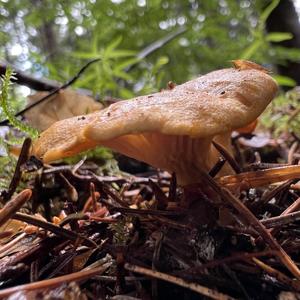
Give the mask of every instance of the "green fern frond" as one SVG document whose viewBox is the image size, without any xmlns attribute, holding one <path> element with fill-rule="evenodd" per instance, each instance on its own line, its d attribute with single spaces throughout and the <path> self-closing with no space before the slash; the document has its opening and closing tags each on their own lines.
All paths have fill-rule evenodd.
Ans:
<svg viewBox="0 0 300 300">
<path fill-rule="evenodd" d="M 4 115 L 9 120 L 10 124 L 18 129 L 23 132 L 29 135 L 30 137 L 35 138 L 38 136 L 38 131 L 24 123 L 15 117 L 13 111 L 10 106 L 9 103 L 9 93 L 10 87 L 12 84 L 11 79 L 14 79 L 14 74 L 11 68 L 7 67 L 5 75 L 1 77 L 2 86 L 0 94 L 0 105 Z"/>
</svg>

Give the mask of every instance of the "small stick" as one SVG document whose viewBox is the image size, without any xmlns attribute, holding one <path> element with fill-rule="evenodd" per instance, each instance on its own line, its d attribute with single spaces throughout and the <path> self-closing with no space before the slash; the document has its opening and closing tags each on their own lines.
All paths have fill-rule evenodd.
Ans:
<svg viewBox="0 0 300 300">
<path fill-rule="evenodd" d="M 253 188 L 287 180 L 300 178 L 300 165 L 288 165 L 290 166 L 269 169 L 245 172 L 238 174 L 219 177 L 216 180 L 220 185 L 225 186 L 229 189 L 233 190 L 239 187 L 242 182 L 247 183 L 248 186 Z"/>
<path fill-rule="evenodd" d="M 126 202 L 121 199 L 120 195 L 117 194 L 117 192 L 106 185 L 103 185 L 102 188 L 104 192 L 120 205 L 122 206 L 120 207 L 124 207 L 126 208 L 130 206 L 126 203 Z"/>
<path fill-rule="evenodd" d="M 157 270 L 157 265 L 158 265 L 161 253 L 161 249 L 164 236 L 164 234 L 163 232 L 159 232 L 158 236 L 155 242 L 155 247 L 153 252 L 152 263 L 152 270 Z M 153 279 L 152 282 L 151 287 L 152 295 L 152 299 L 158 299 L 158 283 L 156 279 Z"/>
<path fill-rule="evenodd" d="M 281 261 L 290 271 L 297 279 L 300 279 L 300 271 L 297 266 L 294 262 L 289 256 L 282 248 L 279 243 L 275 240 L 271 234 L 265 227 L 246 206 L 228 190 L 219 186 L 211 177 L 202 170 L 199 169 L 200 174 L 201 174 L 204 181 L 211 186 L 213 190 L 217 193 L 242 215 L 243 219 L 247 221 L 251 225 L 253 226 L 255 230 L 259 233 L 264 240 L 273 250 L 278 251 L 278 257 Z"/>
<path fill-rule="evenodd" d="M 267 163 L 258 162 L 250 164 L 248 166 L 244 168 L 244 171 L 253 171 L 267 169 L 281 167 L 289 166 L 289 164 L 271 163 Z"/>
<path fill-rule="evenodd" d="M 38 259 L 34 261 L 30 264 L 30 282 L 36 282 L 38 279 L 38 273 L 39 265 L 39 261 Z"/>
<path fill-rule="evenodd" d="M 287 253 L 283 250 L 279 243 L 275 240 L 271 234 L 265 227 L 253 214 L 239 199 L 235 197 L 226 189 L 222 188 L 223 195 L 225 195 L 227 201 L 246 219 L 262 237 L 265 241 L 273 250 L 278 251 L 278 257 L 281 261 L 297 279 L 300 279 L 300 271 L 297 266 Z"/>
<path fill-rule="evenodd" d="M 124 207 L 117 207 L 111 204 L 111 203 L 104 199 L 101 199 L 101 202 L 110 207 L 110 210 L 114 211 L 118 211 L 125 214 L 144 215 L 150 215 L 167 216 L 171 216 L 182 215 L 187 214 L 187 211 L 166 211 L 162 210 L 142 209 L 136 209 Z"/>
<path fill-rule="evenodd" d="M 226 162 L 226 159 L 221 156 L 218 160 L 216 164 L 213 166 L 209 172 L 209 174 L 211 177 L 215 177 L 219 172 L 222 168 Z"/>
<path fill-rule="evenodd" d="M 118 221 L 117 219 L 113 218 L 104 218 L 95 216 L 91 216 L 90 215 L 89 220 L 97 221 L 95 222 L 110 223 L 117 223 Z"/>
<path fill-rule="evenodd" d="M 57 93 L 61 90 L 66 88 L 73 84 L 82 74 L 90 65 L 102 59 L 100 58 L 96 58 L 98 59 L 94 59 L 85 64 L 73 78 L 64 84 L 62 86 L 55 89 L 47 95 L 43 97 L 37 101 L 28 106 L 14 115 L 17 117 L 23 114 L 32 108 L 44 101 L 48 99 L 52 96 Z M 0 126 L 3 126 L 8 124 L 9 122 L 9 120 L 7 119 L 0 122 Z"/>
<path fill-rule="evenodd" d="M 91 182 L 90 185 L 90 196 L 92 200 L 93 213 L 94 212 L 98 211 L 97 210 L 97 201 L 95 193 L 95 186 L 93 182 Z"/>
<path fill-rule="evenodd" d="M 268 192 L 264 194 L 261 198 L 259 202 L 260 207 L 261 206 L 267 203 L 273 198 L 281 192 L 283 192 L 285 189 L 289 188 L 292 183 L 295 182 L 295 179 L 291 179 L 285 182 L 284 182 L 275 188 Z"/>
<path fill-rule="evenodd" d="M 96 275 L 103 274 L 111 264 L 107 263 L 99 267 L 94 269 L 81 271 L 65 275 L 50 279 L 22 285 L 20 285 L 2 290 L 0 292 L 0 297 L 1 299 L 5 298 L 14 293 L 19 292 L 27 292 L 37 290 L 41 290 L 45 289 L 54 288 L 64 283 L 68 283 L 72 281 L 79 281 L 88 279 Z"/>
<path fill-rule="evenodd" d="M 11 197 L 14 193 L 20 181 L 22 173 L 21 168 L 22 165 L 27 161 L 29 157 L 29 153 L 31 144 L 31 140 L 30 138 L 26 138 L 23 143 L 21 150 L 15 169 L 14 173 L 7 192 L 5 195 L 5 198 L 6 200 L 11 198 Z"/>
<path fill-rule="evenodd" d="M 206 269 L 210 268 L 214 268 L 221 265 L 230 264 L 237 261 L 247 261 L 255 257 L 270 256 L 274 256 L 278 253 L 277 252 L 273 250 L 264 250 L 264 251 L 252 253 L 238 253 L 234 254 L 231 256 L 220 259 L 215 259 L 217 260 L 210 261 L 200 266 L 189 268 L 191 269 L 184 270 L 184 273 L 196 274 L 202 272 Z"/>
<path fill-rule="evenodd" d="M 153 219 L 157 221 L 158 221 L 164 225 L 166 225 L 172 228 L 174 228 L 180 230 L 192 230 L 193 228 L 191 225 L 187 224 L 182 224 L 180 223 L 165 217 L 156 215 L 157 216 L 153 216 Z"/>
<path fill-rule="evenodd" d="M 232 168 L 237 174 L 243 172 L 238 164 L 225 148 L 221 145 L 217 143 L 214 141 L 212 141 L 212 143 L 214 146 L 226 160 L 230 165 Z"/>
<path fill-rule="evenodd" d="M 78 193 L 74 186 L 70 183 L 68 179 L 61 173 L 59 173 L 59 175 L 61 178 L 63 182 L 63 185 L 66 189 L 69 200 L 74 203 L 78 201 Z"/>
<path fill-rule="evenodd" d="M 300 197 L 298 198 L 285 210 L 283 212 L 281 215 L 285 215 L 293 212 L 299 209 L 300 207 Z"/>
<path fill-rule="evenodd" d="M 258 266 L 262 269 L 267 273 L 289 287 L 291 287 L 295 289 L 295 290 L 299 292 L 300 290 L 300 282 L 297 280 L 293 280 L 284 274 L 277 270 L 266 264 L 260 260 L 254 257 L 252 259 L 255 263 Z"/>
<path fill-rule="evenodd" d="M 84 213 L 86 212 L 80 212 L 76 213 L 70 214 L 69 215 L 60 221 L 59 226 L 62 227 L 71 222 L 75 221 L 84 220 L 88 220 L 89 218 L 89 216 Z"/>
<path fill-rule="evenodd" d="M 173 172 L 172 175 L 170 183 L 169 190 L 168 201 L 174 201 L 176 200 L 177 180 L 175 172 Z"/>
<path fill-rule="evenodd" d="M 267 219 L 261 220 L 259 221 L 267 228 L 282 226 L 300 220 L 300 211 L 296 211 L 298 212 L 295 212 L 287 214 L 281 214 L 280 216 L 272 217 Z M 277 227 L 276 229 L 278 229 Z"/>
<path fill-rule="evenodd" d="M 84 206 L 82 210 L 82 213 L 85 213 L 91 210 L 91 207 L 94 211 L 95 212 L 97 210 L 97 206 L 96 205 L 96 210 L 94 209 L 95 207 L 93 207 L 93 199 L 91 195 L 90 195 L 86 202 L 85 202 Z M 96 202 L 97 204 L 97 201 L 100 197 L 100 193 L 98 192 L 94 192 L 95 203 Z"/>
<path fill-rule="evenodd" d="M 300 197 L 296 199 L 293 204 L 292 204 L 283 212 L 278 216 L 275 218 L 278 218 L 283 217 L 292 213 L 300 208 Z M 278 233 L 279 229 L 280 228 L 272 228 L 268 231 L 274 236 Z M 261 236 L 256 239 L 257 244 L 258 243 L 262 240 Z"/>
<path fill-rule="evenodd" d="M 221 300 L 232 300 L 235 299 L 227 295 L 217 292 L 217 291 L 195 283 L 191 283 L 183 279 L 164 273 L 134 265 L 127 263 L 126 263 L 124 267 L 128 270 L 137 273 L 145 275 L 169 282 L 176 285 L 186 288 L 208 297 L 212 299 Z"/>
<path fill-rule="evenodd" d="M 288 158 L 287 160 L 288 164 L 292 164 L 294 159 L 293 160 L 294 156 L 294 155 L 299 145 L 299 142 L 297 141 L 295 141 L 290 148 L 288 154 Z"/>
<path fill-rule="evenodd" d="M 52 232 L 57 235 L 66 238 L 76 243 L 77 239 L 83 239 L 86 243 L 88 246 L 97 247 L 96 243 L 95 243 L 91 240 L 78 234 L 78 233 L 71 231 L 59 226 L 57 226 L 49 222 L 44 221 L 32 216 L 25 214 L 21 213 L 17 213 L 11 218 L 18 220 L 28 223 Z"/>
<path fill-rule="evenodd" d="M 167 207 L 168 203 L 168 198 L 164 193 L 157 183 L 153 182 L 150 178 L 149 180 L 149 185 L 151 188 L 155 196 L 157 203 L 157 208 L 163 210 Z"/>
<path fill-rule="evenodd" d="M 296 199 L 287 209 L 282 212 L 280 216 L 284 216 L 292 213 L 295 211 L 297 211 L 300 207 L 300 197 Z M 273 228 L 269 230 L 271 231 L 270 232 L 273 236 L 276 235 L 279 229 L 277 228 Z"/>
<path fill-rule="evenodd" d="M 31 197 L 32 193 L 33 192 L 29 189 L 25 189 L 14 198 L 7 202 L 4 206 L 0 211 L 0 226 L 1 226 L 13 216 Z"/>
<path fill-rule="evenodd" d="M 21 234 L 1 247 L 0 246 L 0 251 L 1 255 L 4 255 L 4 252 L 8 250 L 15 245 L 26 236 L 26 233 L 21 233 Z"/>
</svg>

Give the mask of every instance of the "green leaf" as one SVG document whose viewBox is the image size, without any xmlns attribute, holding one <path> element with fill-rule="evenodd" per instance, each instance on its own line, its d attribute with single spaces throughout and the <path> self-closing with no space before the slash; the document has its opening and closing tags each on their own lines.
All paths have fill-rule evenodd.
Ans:
<svg viewBox="0 0 300 300">
<path fill-rule="evenodd" d="M 107 53 L 105 55 L 106 58 L 116 58 L 127 57 L 136 55 L 136 51 L 128 50 L 114 50 L 113 52 Z"/>
<path fill-rule="evenodd" d="M 98 55 L 94 53 L 84 52 L 75 52 L 71 53 L 71 56 L 78 58 L 85 59 L 93 59 L 102 58 L 99 55 L 98 53 Z"/>
<path fill-rule="evenodd" d="M 273 0 L 265 9 L 261 14 L 260 18 L 260 22 L 264 24 L 265 24 L 265 23 L 267 19 L 275 8 L 277 7 L 280 1 L 281 0 Z"/>
<path fill-rule="evenodd" d="M 293 34 L 286 32 L 274 32 L 266 35 L 266 40 L 270 42 L 280 42 L 292 39 L 293 38 Z"/>
<path fill-rule="evenodd" d="M 111 43 L 106 46 L 105 51 L 109 53 L 110 52 L 117 48 L 120 44 L 121 43 L 123 38 L 121 37 L 123 36 L 118 36 L 118 37 L 111 42 Z"/>
<path fill-rule="evenodd" d="M 249 47 L 244 50 L 240 56 L 241 59 L 246 59 L 246 60 L 251 58 L 259 48 L 262 44 L 263 43 L 261 39 L 257 39 L 259 40 L 255 40 Z"/>
<path fill-rule="evenodd" d="M 156 67 L 159 67 L 165 65 L 169 62 L 169 58 L 166 56 L 163 56 L 159 57 L 159 58 L 156 63 Z"/>
<path fill-rule="evenodd" d="M 129 99 L 134 97 L 134 94 L 132 93 L 133 92 L 125 88 L 121 88 L 119 92 L 122 99 Z"/>
<path fill-rule="evenodd" d="M 289 77 L 280 75 L 273 75 L 272 77 L 276 80 L 278 84 L 282 86 L 295 87 L 297 83 L 296 82 L 295 80 Z"/>
<path fill-rule="evenodd" d="M 140 61 L 142 60 L 139 58 L 130 58 L 132 59 L 128 59 L 116 65 L 115 69 L 120 70 L 122 70 L 130 66 L 134 65 Z"/>
<path fill-rule="evenodd" d="M 127 73 L 121 70 L 115 69 L 114 71 L 113 69 L 113 74 L 118 77 L 123 79 L 127 81 L 132 81 L 133 79 L 133 77 Z"/>
</svg>

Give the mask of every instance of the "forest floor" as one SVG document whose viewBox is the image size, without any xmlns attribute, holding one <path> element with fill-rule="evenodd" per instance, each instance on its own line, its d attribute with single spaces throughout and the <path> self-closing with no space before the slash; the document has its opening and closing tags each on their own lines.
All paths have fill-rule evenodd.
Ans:
<svg viewBox="0 0 300 300">
<path fill-rule="evenodd" d="M 0 213 L 0 299 L 208 299 L 300 299 L 300 231 L 299 227 L 300 217 L 300 168 L 297 164 L 299 157 L 297 150 L 299 143 L 298 137 L 286 133 L 279 141 L 265 135 L 237 136 L 233 139 L 236 159 L 226 159 L 237 171 L 226 184 L 217 176 L 227 153 L 220 153 L 220 160 L 208 175 L 203 171 L 201 183 L 182 188 L 177 185 L 176 176 L 157 170 L 150 169 L 142 174 L 99 175 L 97 163 L 84 159 L 75 165 L 67 165 L 62 162 L 54 165 L 44 165 L 35 159 L 26 157 L 29 141 L 25 142 L 9 190 L 2 191 L 1 202 L 6 203 Z M 258 145 L 257 138 L 261 143 L 259 148 L 252 145 Z M 12 197 L 17 188 L 17 196 Z"/>
</svg>

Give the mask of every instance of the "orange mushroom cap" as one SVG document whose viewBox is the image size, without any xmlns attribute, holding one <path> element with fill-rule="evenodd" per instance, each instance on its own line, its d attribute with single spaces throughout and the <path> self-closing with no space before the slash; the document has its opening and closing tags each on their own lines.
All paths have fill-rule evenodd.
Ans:
<svg viewBox="0 0 300 300">
<path fill-rule="evenodd" d="M 276 94 L 278 88 L 276 82 L 259 66 L 253 63 L 243 65 L 239 60 L 239 67 L 217 70 L 177 86 L 170 90 L 166 90 L 153 94 L 115 103 L 103 110 L 83 116 L 75 117 L 57 122 L 41 134 L 40 138 L 33 144 L 33 153 L 47 162 L 72 155 L 99 145 L 105 146 L 126 155 L 171 172 L 176 172 L 179 183 L 184 185 L 199 181 L 199 168 L 209 170 L 217 161 L 219 154 L 211 144 L 213 139 L 230 150 L 230 132 L 254 121 L 263 111 Z M 226 167 L 225 172 L 230 173 L 230 168 Z"/>
</svg>

